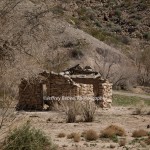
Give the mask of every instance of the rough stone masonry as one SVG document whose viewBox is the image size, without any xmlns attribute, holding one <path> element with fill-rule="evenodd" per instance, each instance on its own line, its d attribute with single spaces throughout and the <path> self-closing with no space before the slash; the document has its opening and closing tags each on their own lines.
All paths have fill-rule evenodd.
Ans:
<svg viewBox="0 0 150 150">
<path fill-rule="evenodd" d="M 51 99 L 54 98 L 58 98 L 59 96 L 60 100 L 59 103 L 61 102 L 61 98 L 64 97 L 76 97 L 78 101 L 78 97 L 82 97 L 84 101 L 88 99 L 84 98 L 85 97 L 93 97 L 93 99 L 97 105 L 103 108 L 104 107 L 111 107 L 112 99 L 112 85 L 109 81 L 102 79 L 100 74 L 97 72 L 93 71 L 91 67 L 87 66 L 83 69 L 79 64 L 62 72 L 58 73 L 51 72 L 47 72 L 45 71 L 39 74 L 38 77 L 33 77 L 29 79 L 22 79 L 22 80 L 19 86 L 19 101 L 17 105 L 17 109 L 20 110 L 43 110 L 44 104 L 46 104 L 51 108 L 55 102 L 55 99 Z M 51 98 L 50 100 L 45 100 L 43 96 Z"/>
</svg>

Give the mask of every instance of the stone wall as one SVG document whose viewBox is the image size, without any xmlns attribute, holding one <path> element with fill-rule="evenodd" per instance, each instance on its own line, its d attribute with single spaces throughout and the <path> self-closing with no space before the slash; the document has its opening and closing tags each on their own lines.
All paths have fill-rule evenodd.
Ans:
<svg viewBox="0 0 150 150">
<path fill-rule="evenodd" d="M 78 88 L 79 84 L 77 84 L 73 81 L 67 76 L 63 76 L 58 74 L 51 74 L 47 80 L 46 82 L 47 88 L 47 92 L 48 96 L 53 96 L 57 97 L 66 96 L 77 96 L 78 92 Z"/>
<path fill-rule="evenodd" d="M 17 108 L 20 109 L 29 109 L 27 110 L 33 109 L 38 110 L 42 110 L 43 108 L 44 103 L 50 106 L 51 107 L 52 106 L 54 101 L 48 100 L 50 101 L 45 101 L 43 98 L 44 94 L 43 93 L 44 89 L 43 88 L 43 84 L 45 85 L 46 83 L 46 90 L 47 88 L 46 94 L 47 96 L 52 97 L 52 96 L 57 97 L 68 96 L 72 97 L 79 96 L 84 96 L 88 97 L 89 96 L 99 97 L 102 98 L 98 101 L 95 102 L 101 107 L 110 107 L 112 102 L 112 84 L 111 84 L 107 81 L 100 78 L 71 78 L 70 76 L 53 73 L 49 73 L 42 77 L 42 83 L 41 81 L 41 77 L 27 80 L 23 79 L 19 87 L 19 102 Z"/>
<path fill-rule="evenodd" d="M 80 84 L 78 96 L 94 96 L 93 88 L 93 84 L 81 84 L 80 82 L 79 86 Z"/>
<path fill-rule="evenodd" d="M 17 106 L 17 109 L 20 110 L 33 110 L 31 109 L 42 110 L 43 108 L 43 95 L 42 84 L 37 80 L 36 79 L 28 80 L 23 79 L 21 82 L 21 84 L 19 86 L 19 102 Z"/>
<path fill-rule="evenodd" d="M 80 94 L 79 92 L 79 97 L 81 94 L 81 96 L 85 95 L 83 96 L 91 96 L 98 97 L 99 101 L 96 100 L 96 103 L 101 107 L 111 107 L 112 99 L 112 84 L 110 83 L 106 80 L 102 79 L 98 77 L 99 78 L 72 78 L 75 82 L 80 84 L 81 87 L 79 88 Z"/>
<path fill-rule="evenodd" d="M 105 82 L 103 83 L 99 83 L 99 96 L 103 97 L 102 98 L 102 102 L 101 100 L 100 105 L 102 107 L 111 107 L 112 99 L 112 84 L 109 83 L 109 82 Z"/>
</svg>

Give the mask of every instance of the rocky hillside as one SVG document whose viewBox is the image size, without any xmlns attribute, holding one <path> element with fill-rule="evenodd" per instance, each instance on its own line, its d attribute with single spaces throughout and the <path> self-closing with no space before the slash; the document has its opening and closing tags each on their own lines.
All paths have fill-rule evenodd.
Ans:
<svg viewBox="0 0 150 150">
<path fill-rule="evenodd" d="M 126 52 L 134 48 L 136 44 L 136 48 L 140 49 L 144 48 L 149 45 L 150 35 L 150 1 L 146 0 L 112 0 L 74 0 L 76 1 L 69 0 L 65 0 L 63 1 L 59 1 L 59 3 L 55 8 L 55 14 L 63 15 L 64 16 L 75 26 L 87 32 L 101 41 L 105 41 L 108 44 L 116 47 L 120 47 Z M 61 11 L 58 11 L 58 7 L 59 9 Z"/>
<path fill-rule="evenodd" d="M 102 75 L 115 83 L 129 79 L 129 75 L 133 79 L 135 64 L 132 53 L 135 50 L 149 48 L 150 42 L 149 44 L 150 36 L 149 31 L 150 27 L 149 16 L 149 1 L 143 1 L 137 0 L 136 2 L 131 0 L 126 1 L 120 0 L 116 0 L 112 1 L 108 0 L 54 0 L 48 1 L 50 0 L 1 0 L 0 3 L 0 59 L 1 69 L 4 73 L 0 76 L 12 80 L 11 75 L 15 77 L 15 81 L 23 77 L 28 77 L 34 75 L 43 69 L 59 71 L 65 68 L 73 65 L 79 63 L 83 65 L 88 65 L 101 72 Z"/>
</svg>

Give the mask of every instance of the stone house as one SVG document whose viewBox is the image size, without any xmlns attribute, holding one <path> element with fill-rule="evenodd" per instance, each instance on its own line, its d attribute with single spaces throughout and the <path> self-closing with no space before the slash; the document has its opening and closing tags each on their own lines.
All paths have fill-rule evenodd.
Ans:
<svg viewBox="0 0 150 150">
<path fill-rule="evenodd" d="M 17 109 L 20 110 L 43 110 L 44 103 L 45 104 L 47 104 L 51 108 L 54 102 L 61 103 L 62 98 L 75 98 L 75 100 L 87 100 L 87 98 L 93 98 L 90 100 L 94 100 L 96 104 L 100 106 L 101 107 L 111 107 L 112 99 L 112 84 L 110 83 L 106 80 L 102 79 L 100 74 L 97 72 L 93 71 L 91 67 L 87 66 L 83 69 L 79 64 L 62 72 L 58 73 L 51 72 L 47 72 L 45 71 L 39 74 L 36 78 L 34 77 L 27 80 L 28 79 L 22 79 L 22 80 L 19 86 L 19 101 L 17 105 Z"/>
</svg>

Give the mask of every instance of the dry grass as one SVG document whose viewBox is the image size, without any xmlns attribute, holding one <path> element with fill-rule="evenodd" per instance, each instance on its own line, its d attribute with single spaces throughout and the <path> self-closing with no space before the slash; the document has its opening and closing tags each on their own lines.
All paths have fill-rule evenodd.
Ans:
<svg viewBox="0 0 150 150">
<path fill-rule="evenodd" d="M 68 102 L 63 102 L 62 105 L 64 112 L 65 110 L 66 116 L 66 122 L 68 123 L 72 123 L 76 122 L 76 116 L 80 114 L 81 112 L 81 103 L 80 103 L 76 101 L 66 101 Z"/>
<path fill-rule="evenodd" d="M 150 145 L 150 135 L 145 141 L 146 144 L 149 145 Z"/>
<path fill-rule="evenodd" d="M 67 135 L 67 139 L 73 139 L 75 143 L 76 142 L 79 142 L 80 141 L 80 137 L 81 137 L 79 133 L 72 132 L 74 133 L 71 133 Z"/>
<path fill-rule="evenodd" d="M 67 135 L 67 139 L 73 139 L 77 133 L 73 133 L 75 132 L 72 133 Z"/>
<path fill-rule="evenodd" d="M 136 108 L 136 109 L 133 113 L 133 115 L 138 115 L 142 114 L 142 110 L 140 108 Z"/>
<path fill-rule="evenodd" d="M 132 137 L 141 137 L 149 135 L 148 134 L 148 132 L 142 129 L 138 130 L 136 130 L 132 133 Z"/>
<path fill-rule="evenodd" d="M 74 109 L 69 108 L 69 109 L 66 114 L 67 116 L 66 122 L 69 123 L 74 123 L 76 120 L 76 113 Z"/>
<path fill-rule="evenodd" d="M 74 142 L 79 142 L 80 140 L 80 134 L 77 133 L 75 134 L 73 140 L 74 138 Z"/>
<path fill-rule="evenodd" d="M 121 146 L 121 147 L 126 145 L 126 139 L 123 139 L 119 141 L 119 146 Z"/>
<path fill-rule="evenodd" d="M 63 133 L 59 133 L 57 137 L 60 138 L 62 138 L 66 136 L 66 134 L 62 132 Z"/>
<path fill-rule="evenodd" d="M 100 137 L 107 138 L 111 138 L 115 136 L 125 136 L 126 134 L 125 135 L 125 130 L 123 128 L 116 125 L 111 125 L 107 127 L 107 128 L 102 131 Z"/>
<path fill-rule="evenodd" d="M 147 112 L 147 107 L 144 101 L 139 101 L 138 105 L 137 103 L 136 106 L 137 107 L 133 113 L 133 115 L 137 115 L 146 114 Z"/>
<path fill-rule="evenodd" d="M 81 137 L 85 137 L 86 133 L 86 131 L 84 131 L 81 133 Z"/>
<path fill-rule="evenodd" d="M 93 141 L 98 139 L 99 136 L 96 131 L 95 131 L 91 129 L 89 130 L 87 130 L 85 134 L 85 139 L 89 141 Z"/>
<path fill-rule="evenodd" d="M 85 101 L 87 102 L 83 105 L 82 106 L 83 111 L 82 109 L 83 113 L 83 117 L 85 122 L 93 122 L 94 120 L 95 113 L 96 109 L 96 105 L 95 104 L 88 101 Z"/>
</svg>

